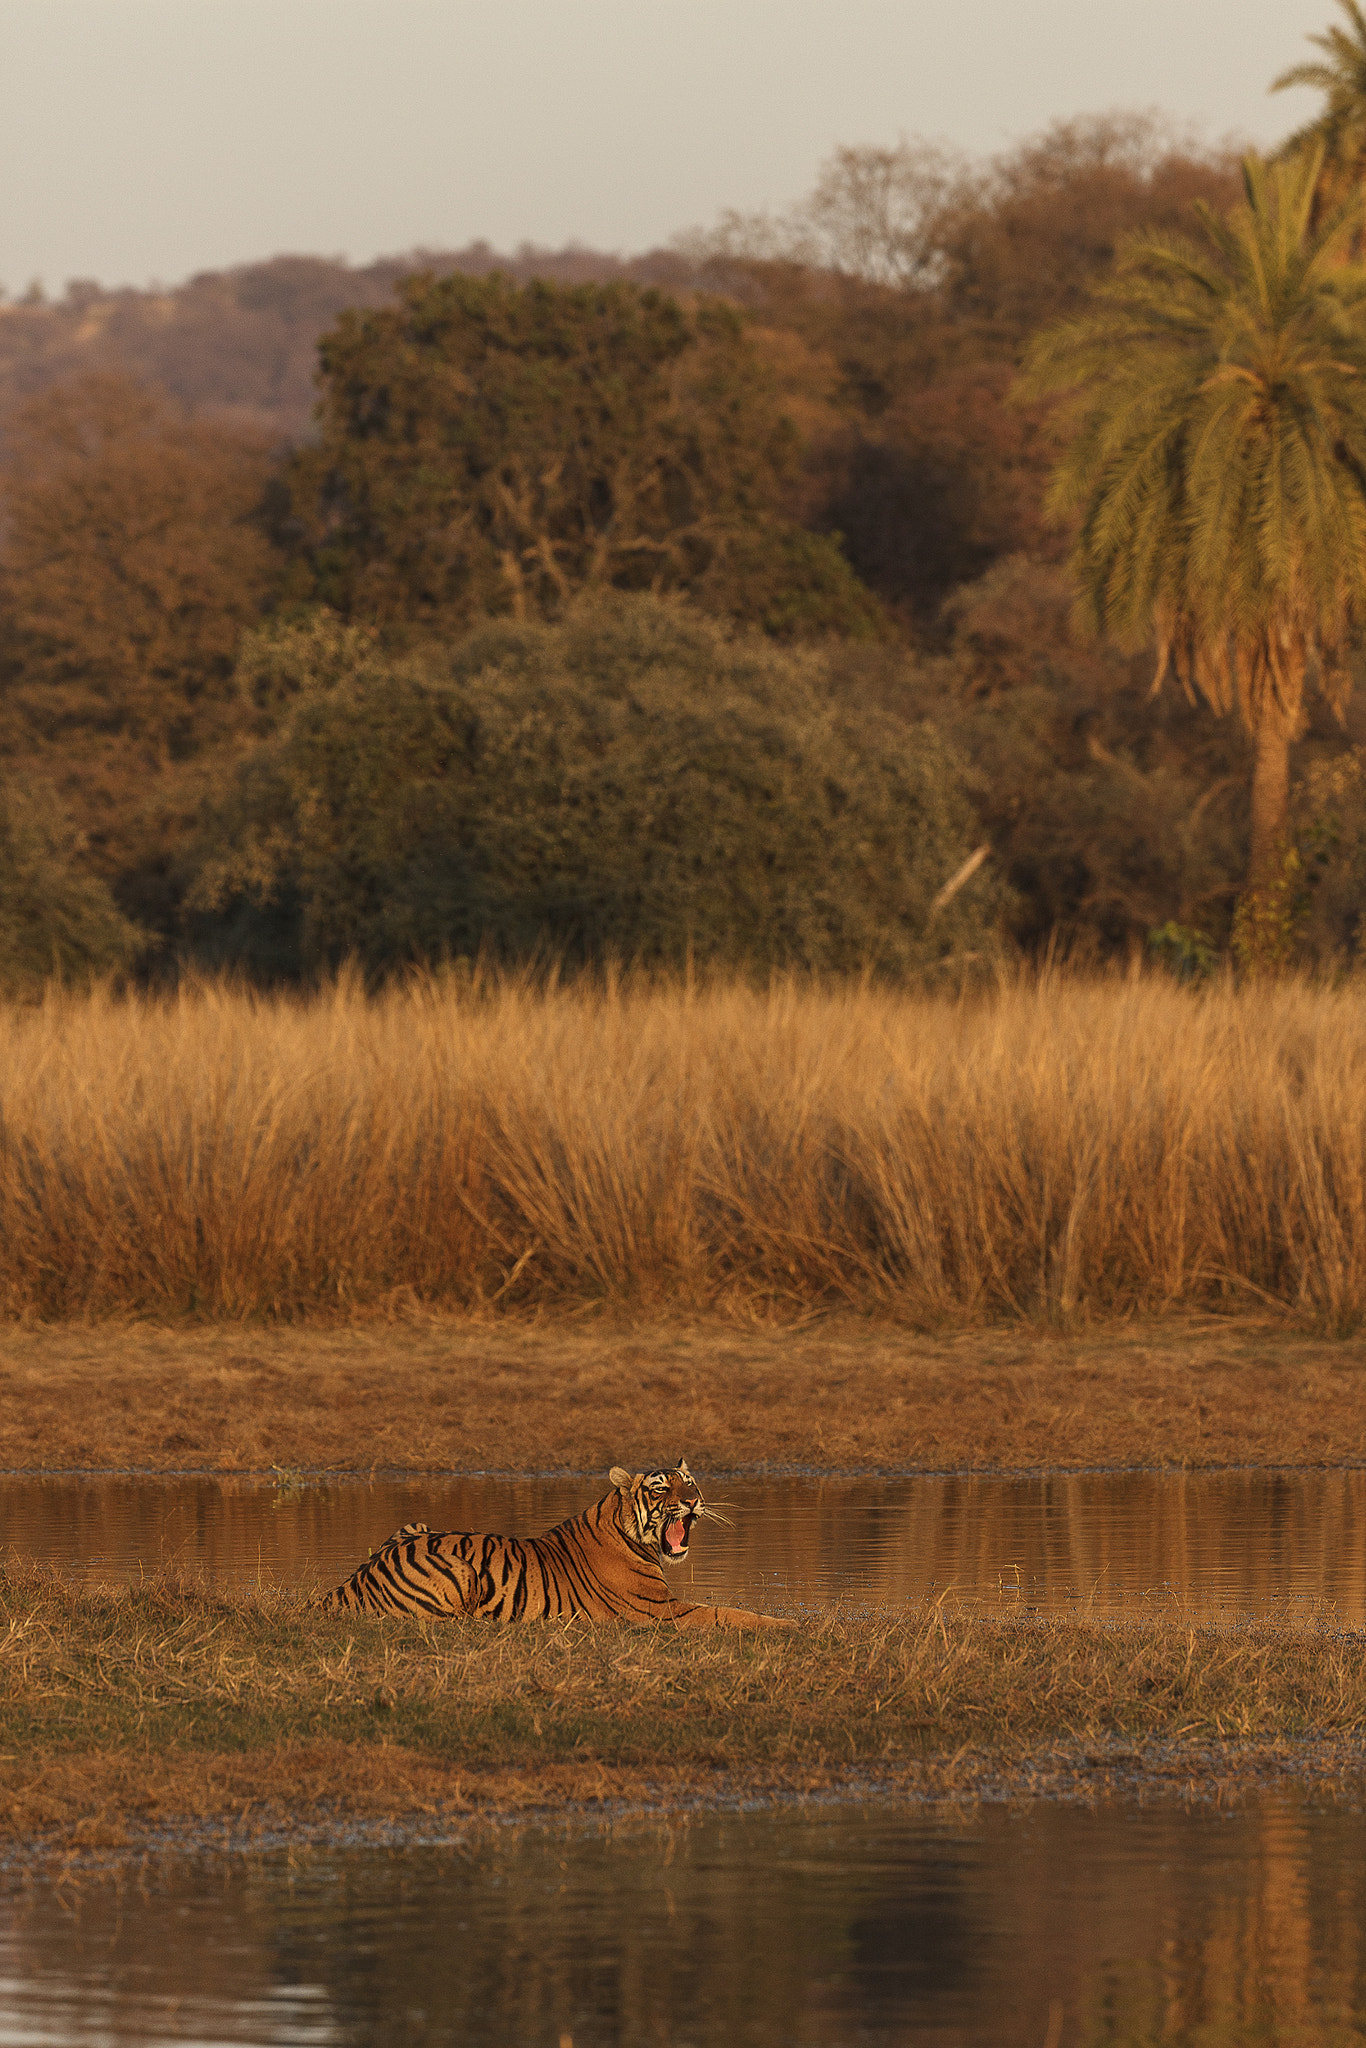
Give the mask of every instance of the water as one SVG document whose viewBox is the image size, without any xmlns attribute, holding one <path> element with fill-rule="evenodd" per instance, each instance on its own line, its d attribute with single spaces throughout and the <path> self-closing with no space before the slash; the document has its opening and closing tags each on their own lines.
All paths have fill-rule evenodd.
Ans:
<svg viewBox="0 0 1366 2048">
<path fill-rule="evenodd" d="M 1360 1813 L 1278 1794 L 1231 1814 L 1166 1807 L 987 1809 L 969 1820 L 853 1808 L 705 1817 L 589 1835 L 523 1831 L 459 1848 L 348 1851 L 186 1864 L 143 1878 L 89 1879 L 0 1903 L 0 2043 L 460 2044 L 557 2048 L 845 2048 L 845 2044 L 934 2044 L 934 2048 L 1074 2048 L 1074 2043 L 1331 2044 L 1366 2039 L 1366 1821 Z"/>
<path fill-rule="evenodd" d="M 31 1882 L 0 1895 L 0 2044 L 246 2043 L 544 2045 L 548 2048 L 844 2048 L 844 2044 L 1074 2048 L 1074 2044 L 1366 2044 L 1366 1821 L 1358 1807 L 1284 1792 L 1226 1812 L 1165 1804 L 944 1811 L 840 1806 L 717 1814 L 604 1829 L 509 1829 L 442 1844 L 276 1851 Z M 850 1600 L 893 1610 L 942 1592 L 986 1610 L 1083 1608 L 1132 1616 L 1175 1603 L 1209 1617 L 1366 1623 L 1366 1473 L 1254 1473 L 874 1480 L 733 1479 L 708 1489 L 734 1502 L 735 1528 L 700 1531 L 688 1591 L 782 1611 Z M 594 1497 L 594 1481 L 443 1479 L 265 1485 L 236 1479 L 0 1479 L 0 1543 L 11 1555 L 104 1581 L 171 1566 L 225 1587 L 330 1584 L 401 1521 L 535 1531 Z"/>
<path fill-rule="evenodd" d="M 695 1537 L 692 1559 L 669 1578 L 685 1596 L 795 1613 L 841 1601 L 895 1610 L 940 1594 L 984 1609 L 1150 1613 L 1176 1604 L 1211 1621 L 1252 1615 L 1287 1623 L 1331 1618 L 1344 1625 L 1366 1625 L 1366 1471 L 1246 1472 L 1211 1474 L 1136 1473 L 996 1478 L 704 1480 L 708 1493 L 733 1502 L 734 1530 L 706 1523 Z M 262 1583 L 303 1588 L 336 1583 L 394 1529 L 410 1519 L 446 1528 L 534 1533 L 584 1506 L 604 1488 L 600 1477 L 504 1480 L 451 1477 L 272 1485 L 240 1479 L 50 1478 L 0 1476 L 0 1554 L 115 1581 L 169 1567 L 235 1590 Z"/>
</svg>

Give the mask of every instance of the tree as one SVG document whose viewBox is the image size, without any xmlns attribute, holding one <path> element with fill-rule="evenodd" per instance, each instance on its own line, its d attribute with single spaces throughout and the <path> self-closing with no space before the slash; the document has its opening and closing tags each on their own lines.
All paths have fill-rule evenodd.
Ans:
<svg viewBox="0 0 1366 2048">
<path fill-rule="evenodd" d="M 1059 549 L 1042 518 L 1042 502 L 1057 451 L 1043 409 L 1006 403 L 1014 372 L 1010 363 L 969 362 L 925 387 L 910 390 L 882 416 L 876 431 L 831 441 L 811 466 L 827 487 L 821 513 L 840 531 L 858 572 L 883 600 L 916 620 L 922 640 L 943 634 L 945 594 L 983 574 L 992 563 L 1024 551 L 1040 557 Z"/>
<path fill-rule="evenodd" d="M 3 484 L 5 535 L 0 564 L 0 615 L 8 690 L 30 728 L 42 736 L 82 728 L 129 735 L 158 762 L 193 747 L 210 706 L 227 698 L 237 642 L 244 626 L 259 617 L 273 574 L 273 554 L 259 516 L 273 465 L 264 441 L 219 423 L 186 419 L 168 400 L 124 378 L 95 375 L 54 388 L 22 408 L 12 428 Z"/>
<path fill-rule="evenodd" d="M 1236 166 L 1223 154 L 1198 151 L 1151 116 L 1113 114 L 1060 123 L 985 164 L 972 165 L 916 140 L 892 149 L 840 149 L 824 165 L 814 193 L 786 215 L 750 220 L 727 215 L 716 233 L 685 238 L 703 274 L 751 308 L 757 346 L 785 337 L 804 343 L 811 394 L 826 403 L 807 407 L 808 523 L 838 532 L 857 575 L 925 641 L 940 639 L 939 605 L 952 589 L 1012 552 L 1048 553 L 1041 509 L 1054 456 L 1042 419 L 1005 402 L 1024 348 L 1038 327 L 1083 308 L 1091 280 L 1108 271 L 1120 240 L 1134 230 L 1184 231 L 1195 199 L 1226 206 L 1237 196 Z"/>
<path fill-rule="evenodd" d="M 693 230 L 677 238 L 677 246 L 693 264 L 801 264 L 881 285 L 912 289 L 933 285 L 943 266 L 935 228 L 947 207 L 978 183 L 963 156 L 921 138 L 891 146 L 839 146 L 821 167 L 813 193 L 785 214 L 724 212 L 714 230 Z"/>
<path fill-rule="evenodd" d="M 1082 310 L 1092 281 L 1107 273 L 1124 238 L 1134 232 L 1184 232 L 1196 202 L 1226 206 L 1237 198 L 1236 166 L 1227 155 L 1196 151 L 1152 115 L 1118 113 L 1052 123 L 1046 130 L 992 161 L 981 178 L 964 183 L 935 219 L 944 306 L 958 335 L 972 338 L 977 350 L 1017 361 L 1026 342 L 1043 325 Z"/>
<path fill-rule="evenodd" d="M 315 595 L 344 616 L 447 633 L 486 615 L 557 616 L 581 589 L 684 590 L 711 611 L 750 618 L 774 634 L 877 631 L 879 614 L 830 539 L 811 537 L 797 548 L 784 500 L 795 484 L 797 441 L 734 309 L 702 298 L 688 311 L 666 294 L 622 284 L 569 287 L 425 274 L 402 281 L 393 308 L 345 314 L 320 345 L 320 443 L 295 465 L 295 502 L 309 544 Z"/>
<path fill-rule="evenodd" d="M 1356 0 L 1337 0 L 1350 27 L 1330 27 L 1325 33 L 1307 38 L 1326 54 L 1327 62 L 1308 61 L 1289 68 L 1273 82 L 1272 91 L 1308 85 L 1325 93 L 1326 104 L 1318 116 L 1290 137 L 1280 152 L 1284 156 L 1318 148 L 1322 154 L 1313 219 L 1315 227 L 1346 199 L 1366 176 L 1366 14 Z"/>
<path fill-rule="evenodd" d="M 1255 742 L 1249 902 L 1265 899 L 1276 879 L 1287 815 L 1289 756 L 1312 675 L 1332 702 L 1342 703 L 1350 686 L 1348 656 L 1366 618 L 1366 271 L 1342 260 L 1361 215 L 1356 195 L 1317 230 L 1310 224 L 1322 153 L 1317 149 L 1271 165 L 1247 158 L 1244 201 L 1223 217 L 1201 207 L 1202 243 L 1137 234 L 1122 247 L 1114 276 L 1094 289 L 1094 311 L 1043 332 L 1030 350 L 1021 389 L 1027 395 L 1068 394 L 1071 438 L 1054 477 L 1053 510 L 1080 516 L 1072 559 L 1086 622 L 1124 644 L 1158 643 L 1156 689 L 1169 673 L 1224 713 L 1237 706 Z"/>
</svg>

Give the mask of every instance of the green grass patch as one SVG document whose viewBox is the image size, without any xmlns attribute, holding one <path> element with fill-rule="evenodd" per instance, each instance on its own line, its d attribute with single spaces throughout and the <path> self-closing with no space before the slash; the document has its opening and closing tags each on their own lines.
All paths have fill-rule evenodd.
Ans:
<svg viewBox="0 0 1366 2048">
<path fill-rule="evenodd" d="M 1060 1741 L 1357 1738 L 1366 1726 L 1360 1639 L 1335 1632 L 1197 1628 L 1173 1619 L 1127 1623 L 1028 1617 L 989 1620 L 928 1606 L 899 1617 L 829 1612 L 789 1636 L 630 1630 L 583 1623 L 497 1627 L 481 1621 L 403 1622 L 315 1615 L 285 1597 L 229 1598 L 162 1581 L 126 1590 L 86 1590 L 37 1573 L 0 1579 L 0 1750 L 9 1763 L 119 1751 L 260 1754 L 320 1741 L 360 1747 L 398 1747 L 461 1768 L 529 1770 L 564 1763 L 664 1768 L 760 1768 L 892 1763 L 966 1745 L 1013 1755 Z"/>
</svg>

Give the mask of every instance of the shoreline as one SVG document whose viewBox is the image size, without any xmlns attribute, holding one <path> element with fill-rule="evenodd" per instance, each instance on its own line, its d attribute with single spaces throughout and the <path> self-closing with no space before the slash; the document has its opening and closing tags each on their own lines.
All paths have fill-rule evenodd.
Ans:
<svg viewBox="0 0 1366 2048">
<path fill-rule="evenodd" d="M 993 1805 L 1026 1807 L 1037 1802 L 1097 1807 L 1113 1802 L 1231 1807 L 1262 1794 L 1297 1790 L 1309 1796 L 1359 1800 L 1366 1789 L 1366 1742 L 1310 1739 L 1240 1744 L 1096 1741 L 1065 1749 L 1047 1745 L 1009 1757 L 971 1749 L 891 1770 L 862 1767 L 777 1777 L 770 1771 L 655 1774 L 585 1765 L 556 1784 L 510 1772 L 467 1775 L 459 1804 L 435 1813 L 430 1806 L 382 1814 L 330 1810 L 323 1800 L 303 1812 L 267 1808 L 254 1820 L 230 1815 L 166 1816 L 151 1822 L 106 1807 L 95 1821 L 0 1838 L 0 1891 L 38 1877 L 117 1874 L 133 1863 L 154 1860 L 452 1846 L 505 1828 L 575 1830 L 661 1825 L 711 1815 L 845 1807 L 936 1809 L 967 1815 Z"/>
</svg>

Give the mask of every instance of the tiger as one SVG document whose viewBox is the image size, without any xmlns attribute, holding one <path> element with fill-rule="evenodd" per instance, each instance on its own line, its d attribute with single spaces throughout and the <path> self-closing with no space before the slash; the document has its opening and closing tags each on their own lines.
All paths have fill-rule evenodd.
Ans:
<svg viewBox="0 0 1366 2048">
<path fill-rule="evenodd" d="M 675 1466 L 635 1472 L 612 1466 L 607 1495 L 537 1538 L 433 1531 L 422 1523 L 408 1523 L 391 1535 L 344 1583 L 315 1603 L 322 1611 L 446 1617 L 470 1615 L 508 1621 L 574 1616 L 639 1625 L 667 1624 L 676 1627 L 795 1628 L 791 1620 L 731 1607 L 700 1605 L 673 1599 L 661 1567 L 687 1558 L 692 1524 L 704 1518 L 726 1523 L 726 1517 L 707 1504 L 682 1455 Z"/>
</svg>

